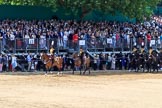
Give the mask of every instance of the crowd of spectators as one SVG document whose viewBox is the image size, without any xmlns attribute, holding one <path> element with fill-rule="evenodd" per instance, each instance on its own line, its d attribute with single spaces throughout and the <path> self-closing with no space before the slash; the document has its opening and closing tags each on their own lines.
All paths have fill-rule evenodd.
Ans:
<svg viewBox="0 0 162 108">
<path fill-rule="evenodd" d="M 112 48 L 119 48 L 126 47 L 130 50 L 135 46 L 140 48 L 143 47 L 147 50 L 151 47 L 158 48 L 162 48 L 162 16 L 152 16 L 149 21 L 144 21 L 139 23 L 119 22 L 108 22 L 104 21 L 100 22 L 86 21 L 73 21 L 71 20 L 67 21 L 51 19 L 52 20 L 34 20 L 30 21 L 26 20 L 10 20 L 8 19 L 0 21 L 0 40 L 1 50 L 6 47 L 15 49 L 15 43 L 19 44 L 18 40 L 22 42 L 19 47 L 22 48 L 26 48 L 30 44 L 29 39 L 37 39 L 38 41 L 39 48 L 43 48 L 49 50 L 51 46 L 55 49 L 60 48 L 66 48 L 64 49 L 72 48 L 75 50 L 79 50 L 78 40 L 85 40 L 86 42 L 85 46 L 81 46 L 84 48 L 86 47 L 93 48 L 107 48 L 105 47 Z M 106 64 L 108 69 L 117 69 L 113 64 L 116 58 L 113 56 L 108 55 L 103 57 L 98 55 L 98 57 L 94 55 L 94 71 L 95 69 L 103 66 L 106 70 Z M 10 65 L 9 64 L 13 65 L 12 69 L 14 72 L 14 66 L 17 66 L 16 60 L 14 59 L 14 55 L 7 59 L 7 55 L 0 55 L 0 68 L 2 67 L 1 65 L 2 63 L 4 69 L 0 69 L 1 70 L 7 71 Z M 27 61 L 30 65 L 28 66 L 28 72 L 32 66 L 30 56 L 26 57 L 25 56 L 23 61 Z M 32 48 L 36 46 L 31 45 Z M 105 61 L 102 63 L 99 61 Z M 122 67 L 121 65 L 117 67 Z"/>
<path fill-rule="evenodd" d="M 162 27 L 160 22 L 162 18 L 157 16 L 153 16 L 150 21 L 145 21 L 142 23 L 134 23 L 136 24 L 125 22 L 126 23 L 112 22 L 101 21 L 103 22 L 83 21 L 79 22 L 75 21 L 71 21 L 53 20 L 55 19 L 47 20 L 34 20 L 30 21 L 26 20 L 4 20 L 0 21 L 0 36 L 2 40 L 3 45 L 2 49 L 5 45 L 9 45 L 10 49 L 15 43 L 15 39 L 24 39 L 26 45 L 29 44 L 28 40 L 31 39 L 39 39 L 39 42 L 40 48 L 44 48 L 48 49 L 51 45 L 55 48 L 59 47 L 66 48 L 74 48 L 76 51 L 78 48 L 78 40 L 80 39 L 84 40 L 88 43 L 88 47 L 114 47 L 112 48 L 121 47 L 126 47 L 130 48 L 134 46 L 139 46 L 137 47 L 145 46 L 146 49 L 150 48 L 151 39 L 156 41 L 151 45 L 155 44 L 156 47 L 161 47 L 162 49 Z M 51 40 L 48 43 L 47 40 Z M 107 39 L 111 40 L 109 41 L 109 43 Z"/>
</svg>

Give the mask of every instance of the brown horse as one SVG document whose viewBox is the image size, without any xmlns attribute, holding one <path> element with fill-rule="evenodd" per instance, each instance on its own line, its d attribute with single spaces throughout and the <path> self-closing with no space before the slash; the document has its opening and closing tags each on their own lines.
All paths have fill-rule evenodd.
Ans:
<svg viewBox="0 0 162 108">
<path fill-rule="evenodd" d="M 49 73 L 52 67 L 52 60 L 51 56 L 50 56 L 45 53 L 44 52 L 41 56 L 41 60 L 43 61 L 44 65 L 44 67 L 47 75 L 47 71 L 49 71 Z"/>
<path fill-rule="evenodd" d="M 81 73 L 82 64 L 80 63 L 82 63 L 81 60 L 81 58 L 79 54 L 78 53 L 74 53 L 72 56 L 72 57 L 74 61 L 73 73 L 74 75 L 74 71 L 77 70 L 78 67 L 80 71 L 80 75 Z"/>
<path fill-rule="evenodd" d="M 89 71 L 89 75 L 90 73 L 90 66 L 91 60 L 89 56 L 86 56 L 82 58 L 84 59 L 83 62 L 84 60 L 83 64 L 84 70 L 83 74 L 85 74 L 88 69 Z"/>
<path fill-rule="evenodd" d="M 54 67 L 55 65 L 58 69 L 58 71 L 57 75 L 59 75 L 60 71 L 62 70 L 63 64 L 63 58 L 59 57 L 54 57 L 54 61 L 52 66 Z M 63 74 L 62 71 L 61 73 Z"/>
</svg>

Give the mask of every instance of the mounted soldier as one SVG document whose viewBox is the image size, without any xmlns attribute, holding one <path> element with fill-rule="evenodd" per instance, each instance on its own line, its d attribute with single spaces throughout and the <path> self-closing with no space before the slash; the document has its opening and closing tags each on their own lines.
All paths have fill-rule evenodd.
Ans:
<svg viewBox="0 0 162 108">
<path fill-rule="evenodd" d="M 54 46 L 51 46 L 50 51 L 50 55 L 54 56 L 55 50 L 53 47 Z"/>
<path fill-rule="evenodd" d="M 147 72 L 151 72 L 152 66 L 152 55 L 148 55 L 147 62 L 146 61 Z"/>
<path fill-rule="evenodd" d="M 153 72 L 156 70 L 158 72 L 160 61 L 159 55 L 158 52 L 154 50 L 153 52 L 152 50 L 152 62 Z"/>
</svg>

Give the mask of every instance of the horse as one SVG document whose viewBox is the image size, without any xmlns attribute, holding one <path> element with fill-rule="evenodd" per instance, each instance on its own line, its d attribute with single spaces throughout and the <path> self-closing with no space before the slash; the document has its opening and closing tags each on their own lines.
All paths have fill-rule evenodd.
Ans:
<svg viewBox="0 0 162 108">
<path fill-rule="evenodd" d="M 142 65 L 141 60 L 142 60 L 138 52 L 136 51 L 137 52 L 132 52 L 134 53 L 130 54 L 129 59 L 129 69 L 128 67 L 129 71 L 133 71 L 133 69 L 136 73 L 137 72 L 140 70 L 140 66 Z"/>
<path fill-rule="evenodd" d="M 134 72 L 138 72 L 140 68 L 140 56 L 138 52 L 135 52 L 132 60 L 132 68 L 136 71 Z"/>
<path fill-rule="evenodd" d="M 66 55 L 64 58 L 64 69 L 68 70 L 73 69 L 74 65 L 73 58 L 71 57 L 68 56 L 70 55 Z"/>
<path fill-rule="evenodd" d="M 159 65 L 159 61 L 160 63 L 159 59 L 158 54 L 156 55 L 152 55 L 152 62 L 153 72 L 156 70 L 158 73 Z"/>
<path fill-rule="evenodd" d="M 84 70 L 83 74 L 85 74 L 88 69 L 89 71 L 89 75 L 90 73 L 90 68 L 91 60 L 89 56 L 87 56 L 89 55 L 85 56 L 83 64 Z"/>
<path fill-rule="evenodd" d="M 59 56 L 58 57 L 54 57 L 53 61 L 54 59 L 52 67 L 53 65 L 53 67 L 57 67 L 58 71 L 57 75 L 61 74 L 60 73 L 60 71 L 63 76 L 63 73 L 61 71 L 62 70 L 63 66 L 63 58 Z"/>
<path fill-rule="evenodd" d="M 48 55 L 45 53 L 44 52 L 41 56 L 41 60 L 43 61 L 44 65 L 44 67 L 47 75 L 47 71 L 49 71 L 49 73 L 52 67 L 52 57 Z"/>
<path fill-rule="evenodd" d="M 81 75 L 81 71 L 82 65 L 81 57 L 78 53 L 74 53 L 72 56 L 74 63 L 73 71 L 72 74 L 74 74 L 74 71 L 77 70 L 78 67 L 80 71 L 80 75 Z"/>
<path fill-rule="evenodd" d="M 152 51 L 149 56 L 147 62 L 147 68 L 148 72 L 151 72 L 152 69 L 154 73 L 155 69 L 158 73 L 160 61 L 160 57 L 158 53 L 156 51 Z"/>
<path fill-rule="evenodd" d="M 128 70 L 131 71 L 133 70 L 134 62 L 133 63 L 134 54 L 132 53 L 131 52 L 128 56 Z"/>
<path fill-rule="evenodd" d="M 140 54 L 138 58 L 135 59 L 137 59 L 137 63 L 138 69 L 139 70 L 142 72 L 145 72 L 145 70 L 147 67 L 147 61 L 149 60 L 147 54 L 144 52 L 140 53 Z"/>
<path fill-rule="evenodd" d="M 151 72 L 152 68 L 152 56 L 151 55 L 147 55 L 146 64 L 147 72 Z"/>
<path fill-rule="evenodd" d="M 143 72 L 145 72 L 147 61 L 147 54 L 143 53 L 143 56 L 141 58 L 141 62 L 140 60 L 141 66 L 141 67 L 143 70 Z"/>
</svg>

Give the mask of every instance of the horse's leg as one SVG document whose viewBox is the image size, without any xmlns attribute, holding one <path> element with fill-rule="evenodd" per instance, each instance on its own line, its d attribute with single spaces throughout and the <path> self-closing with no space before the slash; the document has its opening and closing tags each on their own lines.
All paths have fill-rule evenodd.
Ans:
<svg viewBox="0 0 162 108">
<path fill-rule="evenodd" d="M 73 70 L 72 74 L 74 74 L 75 69 L 75 65 L 73 68 Z"/>
<path fill-rule="evenodd" d="M 45 63 L 43 66 L 44 69 L 43 70 L 45 71 L 45 75 L 47 75 L 47 69 Z"/>
<path fill-rule="evenodd" d="M 45 75 L 47 75 L 48 71 L 47 73 L 47 68 L 45 66 Z"/>
<path fill-rule="evenodd" d="M 142 62 L 142 72 L 144 72 L 144 64 Z"/>
<path fill-rule="evenodd" d="M 89 71 L 89 76 L 91 72 L 90 71 L 90 67 L 88 67 Z"/>
<path fill-rule="evenodd" d="M 52 67 L 49 67 L 49 73 L 53 74 L 52 73 Z"/>
<path fill-rule="evenodd" d="M 63 77 L 63 71 L 62 73 L 63 70 L 60 71 L 62 72 L 60 72 Z"/>
<path fill-rule="evenodd" d="M 46 67 L 48 72 L 50 73 L 51 69 L 51 65 L 47 65 L 47 67 Z"/>
<path fill-rule="evenodd" d="M 152 67 L 153 66 L 149 65 L 149 70 L 150 74 L 152 71 Z"/>
<path fill-rule="evenodd" d="M 143 72 L 145 72 L 146 65 L 144 63 L 143 66 Z"/>
<path fill-rule="evenodd" d="M 150 64 L 149 68 L 150 74 L 152 70 L 152 66 Z"/>
<path fill-rule="evenodd" d="M 129 71 L 130 73 L 133 69 L 132 64 L 130 64 L 129 67 Z"/>
<path fill-rule="evenodd" d="M 46 75 L 49 71 L 50 74 L 50 67 L 48 66 L 46 66 Z"/>
<path fill-rule="evenodd" d="M 53 74 L 52 73 L 52 63 L 49 67 L 49 73 Z"/>
<path fill-rule="evenodd" d="M 158 73 L 158 71 L 159 67 L 157 62 L 156 67 Z"/>
<path fill-rule="evenodd" d="M 57 66 L 58 71 L 57 69 L 57 75 L 60 75 L 60 70 Z"/>
<path fill-rule="evenodd" d="M 58 68 L 58 73 L 62 75 L 63 75 L 62 69 L 60 68 Z"/>
<path fill-rule="evenodd" d="M 61 75 L 63 75 L 63 72 L 61 71 L 63 71 L 61 67 L 60 70 Z"/>
<path fill-rule="evenodd" d="M 138 64 L 137 64 L 137 71 L 138 73 L 140 69 L 140 65 Z"/>
<path fill-rule="evenodd" d="M 84 76 L 87 70 L 87 67 L 85 67 L 84 70 L 83 74 Z"/>
<path fill-rule="evenodd" d="M 82 74 L 81 69 L 82 67 L 80 66 L 79 68 L 80 72 L 80 76 Z"/>
<path fill-rule="evenodd" d="M 147 63 L 147 71 L 149 74 L 149 65 Z"/>
<path fill-rule="evenodd" d="M 50 67 L 48 65 L 48 71 L 50 74 Z"/>
<path fill-rule="evenodd" d="M 85 69 L 83 74 L 87 73 L 86 72 L 89 68 L 90 67 L 85 66 Z M 89 69 L 89 73 L 90 75 L 90 71 Z"/>
<path fill-rule="evenodd" d="M 152 67 L 154 73 L 155 70 L 155 66 L 153 62 Z"/>
<path fill-rule="evenodd" d="M 50 69 L 50 73 L 53 74 L 52 70 L 53 68 L 52 66 Z"/>
<path fill-rule="evenodd" d="M 145 62 L 145 71 L 147 74 L 147 64 Z"/>
<path fill-rule="evenodd" d="M 136 65 L 135 63 L 133 67 L 135 71 L 136 73 Z"/>
</svg>

